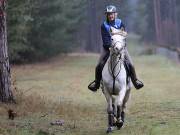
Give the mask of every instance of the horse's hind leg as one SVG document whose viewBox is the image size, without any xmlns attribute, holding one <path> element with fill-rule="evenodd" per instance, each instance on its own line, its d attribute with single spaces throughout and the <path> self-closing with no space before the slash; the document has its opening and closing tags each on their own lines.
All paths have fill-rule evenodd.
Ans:
<svg viewBox="0 0 180 135">
<path fill-rule="evenodd" d="M 123 109 L 122 107 L 123 110 L 121 111 L 125 111 L 127 102 L 128 101 L 130 96 L 130 91 L 132 90 L 128 89 L 125 96 L 123 103 Z"/>
<path fill-rule="evenodd" d="M 112 97 L 106 89 L 105 87 L 104 90 L 104 94 L 106 98 L 108 104 L 107 108 L 108 118 L 108 126 L 107 133 L 108 133 L 112 132 L 113 128 L 114 121 L 113 108 L 112 104 L 113 100 L 112 102 Z"/>
</svg>

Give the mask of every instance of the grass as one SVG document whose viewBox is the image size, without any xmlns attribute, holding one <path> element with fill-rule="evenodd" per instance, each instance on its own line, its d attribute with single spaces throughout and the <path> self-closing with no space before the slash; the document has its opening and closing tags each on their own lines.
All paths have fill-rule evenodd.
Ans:
<svg viewBox="0 0 180 135">
<path fill-rule="evenodd" d="M 90 54 L 75 54 L 67 56 L 61 56 L 43 63 L 18 66 L 13 66 L 12 71 L 13 80 L 17 80 L 15 81 L 17 104 L 15 105 L 1 105 L 0 110 L 0 135 L 79 135 L 104 135 L 107 124 L 106 105 L 105 99 L 101 91 L 94 93 L 88 91 L 87 87 L 88 83 L 94 79 L 94 70 L 96 63 L 98 60 L 98 55 Z M 113 135 L 167 135 L 171 134 L 175 135 L 179 135 L 180 131 L 180 69 L 178 64 L 173 63 L 167 59 L 157 55 L 138 55 L 143 49 L 136 40 L 132 36 L 128 44 L 128 49 L 129 49 L 136 67 L 138 75 L 143 81 L 145 83 L 145 87 L 141 90 L 137 91 L 133 89 L 127 110 L 125 127 L 122 130 L 113 132 Z M 17 116 L 13 122 L 7 119 L 7 108 L 11 108 L 17 112 Z M 64 126 L 51 126 L 50 122 L 60 119 L 66 120 Z"/>
</svg>

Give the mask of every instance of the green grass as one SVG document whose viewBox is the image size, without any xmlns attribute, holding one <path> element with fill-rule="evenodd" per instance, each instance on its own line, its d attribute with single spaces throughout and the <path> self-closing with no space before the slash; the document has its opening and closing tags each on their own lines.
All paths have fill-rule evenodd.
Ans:
<svg viewBox="0 0 180 135">
<path fill-rule="evenodd" d="M 19 100 L 19 104 L 10 106 L 16 111 L 18 115 L 16 119 L 13 121 L 8 120 L 6 114 L 4 107 L 0 107 L 0 134 L 7 135 L 104 135 L 107 127 L 106 101 L 100 89 L 97 93 L 90 92 L 87 88 L 88 83 L 94 79 L 94 69 L 98 59 L 98 55 L 86 55 L 80 54 L 78 55 L 74 55 L 58 57 L 51 61 L 32 65 L 14 66 L 12 70 L 14 79 L 16 80 L 16 84 L 19 91 L 24 92 L 20 97 L 26 95 L 24 99 Z M 138 75 L 143 81 L 145 83 L 145 87 L 141 90 L 137 91 L 133 88 L 131 98 L 128 104 L 126 116 L 126 122 L 124 128 L 119 131 L 114 131 L 113 135 L 170 135 L 168 134 L 179 135 L 180 131 L 180 69 L 178 64 L 173 63 L 162 56 L 154 55 L 138 55 L 142 48 L 135 39 L 131 38 L 129 41 L 128 48 L 133 56 L 133 60 L 135 64 Z M 65 119 L 65 126 L 50 126 L 50 122 L 59 119 Z"/>
</svg>

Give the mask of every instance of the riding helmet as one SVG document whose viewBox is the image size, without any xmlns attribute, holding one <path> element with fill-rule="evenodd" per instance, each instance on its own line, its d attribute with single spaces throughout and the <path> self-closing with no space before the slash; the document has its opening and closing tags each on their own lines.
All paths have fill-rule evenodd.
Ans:
<svg viewBox="0 0 180 135">
<path fill-rule="evenodd" d="M 110 5 L 106 7 L 105 13 L 116 13 L 117 11 L 116 7 L 112 5 Z"/>
</svg>

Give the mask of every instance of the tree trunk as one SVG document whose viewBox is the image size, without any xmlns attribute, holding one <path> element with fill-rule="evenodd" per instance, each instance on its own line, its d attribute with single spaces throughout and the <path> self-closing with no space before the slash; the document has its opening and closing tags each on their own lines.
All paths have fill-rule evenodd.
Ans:
<svg viewBox="0 0 180 135">
<path fill-rule="evenodd" d="M 88 22 L 88 38 L 87 36 L 88 40 L 87 40 L 88 42 L 86 48 L 87 51 L 92 52 L 99 52 L 100 45 L 98 45 L 98 41 L 97 30 L 98 32 L 97 24 L 96 5 L 96 1 L 94 0 L 88 0 L 88 19 L 89 17 Z"/>
<path fill-rule="evenodd" d="M 176 46 L 180 48 L 180 38 L 179 40 L 180 36 L 179 27 L 178 23 L 177 10 L 176 0 L 172 0 L 172 4 L 173 2 L 172 7 L 174 7 L 173 10 L 174 8 L 174 13 L 173 11 L 174 17 L 175 26 L 175 30 L 176 38 L 175 36 L 176 40 Z"/>
<path fill-rule="evenodd" d="M 156 36 L 157 42 L 161 44 L 162 40 L 162 34 L 160 33 L 162 33 L 161 29 L 162 31 L 161 27 L 162 25 L 161 21 L 160 6 L 160 1 L 158 0 L 154 0 L 154 10 L 155 22 L 156 32 Z"/>
<path fill-rule="evenodd" d="M 5 10 L 6 4 L 6 0 L 0 0 L 0 101 L 3 102 L 8 102 L 13 101 L 13 95 L 11 89 L 10 71 L 9 60 L 8 56 L 7 43 L 7 38 L 6 21 L 6 14 Z"/>
</svg>

